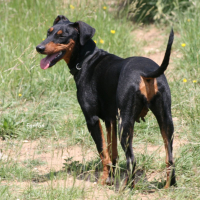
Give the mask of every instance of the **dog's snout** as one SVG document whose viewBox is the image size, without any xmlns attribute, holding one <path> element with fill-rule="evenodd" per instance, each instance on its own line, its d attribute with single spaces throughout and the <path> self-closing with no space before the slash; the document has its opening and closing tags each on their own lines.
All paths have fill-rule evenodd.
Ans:
<svg viewBox="0 0 200 200">
<path fill-rule="evenodd" d="M 37 52 L 42 53 L 44 52 L 45 48 L 46 47 L 42 45 L 38 45 L 36 48 Z"/>
</svg>

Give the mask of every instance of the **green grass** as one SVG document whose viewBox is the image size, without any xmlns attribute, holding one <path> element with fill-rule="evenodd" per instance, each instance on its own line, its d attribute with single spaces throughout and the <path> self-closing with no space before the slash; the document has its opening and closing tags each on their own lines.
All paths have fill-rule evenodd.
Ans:
<svg viewBox="0 0 200 200">
<path fill-rule="evenodd" d="M 40 60 L 43 56 L 36 53 L 35 48 L 46 36 L 46 32 L 58 14 L 64 14 L 73 22 L 81 20 L 96 28 L 96 33 L 93 39 L 97 42 L 98 47 L 125 58 L 134 55 L 142 55 L 141 45 L 136 38 L 132 38 L 130 33 L 137 26 L 123 19 L 115 19 L 109 9 L 115 9 L 109 4 L 92 0 L 77 1 L 73 2 L 74 10 L 70 6 L 70 1 L 52 1 L 48 0 L 40 1 L 23 0 L 0 1 L 0 24 L 1 28 L 0 37 L 0 118 L 0 136 L 6 140 L 1 142 L 0 151 L 9 156 L 7 160 L 0 158 L 0 199 L 67 199 L 79 199 L 92 198 L 96 189 L 86 187 L 87 183 L 94 184 L 94 170 L 101 171 L 101 164 L 95 155 L 90 161 L 84 159 L 81 161 L 66 159 L 65 165 L 66 171 L 50 171 L 46 174 L 40 174 L 33 169 L 46 164 L 43 160 L 30 158 L 19 162 L 20 151 L 23 146 L 23 140 L 41 140 L 34 151 L 38 155 L 65 149 L 75 145 L 81 146 L 82 150 L 89 150 L 97 154 L 96 147 L 86 127 L 85 120 L 76 98 L 76 89 L 73 78 L 70 74 L 66 65 L 62 60 L 49 70 L 41 70 L 39 66 Z M 133 144 L 137 162 L 137 169 L 143 172 L 142 177 L 134 190 L 116 191 L 113 186 L 96 187 L 105 194 L 105 199 L 140 199 L 142 195 L 154 199 L 160 199 L 164 196 L 168 199 L 200 199 L 200 91 L 200 78 L 199 57 L 200 35 L 199 13 L 200 3 L 196 0 L 191 5 L 184 14 L 177 12 L 175 13 L 179 20 L 174 22 L 175 36 L 174 50 L 182 57 L 174 59 L 175 66 L 170 73 L 172 79 L 169 83 L 172 95 L 172 110 L 173 118 L 177 118 L 175 125 L 176 140 L 185 141 L 186 144 L 179 148 L 175 158 L 178 187 L 167 190 L 161 189 L 165 179 L 165 174 L 158 177 L 151 181 L 147 181 L 146 177 L 153 173 L 162 174 L 165 168 L 164 159 L 161 159 L 158 152 L 163 143 L 155 117 L 148 112 L 145 123 L 136 124 Z M 124 153 L 119 144 L 119 161 L 117 167 L 117 179 L 122 176 L 126 165 Z M 80 186 L 76 185 L 85 172 L 92 177 L 89 181 L 83 179 Z M 159 148 L 153 153 L 147 152 L 147 144 L 154 145 Z M 74 185 L 67 186 L 65 182 L 69 177 L 73 177 Z M 53 181 L 64 181 L 63 185 L 56 185 Z M 16 156 L 10 155 L 8 151 L 15 152 Z M 115 34 L 111 34 L 110 30 L 116 30 Z M 48 145 L 53 146 L 52 150 L 48 149 Z M 144 152 L 136 151 L 143 148 Z M 105 11 L 102 6 L 108 6 Z M 102 38 L 104 44 L 99 43 Z M 180 45 L 186 43 L 185 48 Z M 42 185 L 44 181 L 48 186 Z M 22 185 L 29 182 L 28 186 Z M 187 82 L 182 81 L 187 78 Z M 59 142 L 63 140 L 64 144 Z"/>
<path fill-rule="evenodd" d="M 43 161 L 38 159 L 32 159 L 34 160 L 27 159 L 29 160 L 26 160 L 22 163 L 28 168 L 32 168 L 38 166 L 44 165 L 47 163 Z"/>
<path fill-rule="evenodd" d="M 85 197 L 85 191 L 80 189 L 81 188 L 75 187 L 70 188 L 65 188 L 61 187 L 53 188 L 50 186 L 46 188 L 47 187 L 39 187 L 34 189 L 32 188 L 31 187 L 26 189 L 23 193 L 19 194 L 14 193 L 9 191 L 10 188 L 13 191 L 17 190 L 15 186 L 6 187 L 8 186 L 0 186 L 0 191 L 1 199 L 4 200 L 26 199 L 46 199 L 53 200 L 57 199 L 62 200 L 66 200 L 80 199 Z"/>
<path fill-rule="evenodd" d="M 198 17 L 199 15 L 198 11 L 200 7 L 199 1 L 194 1 L 194 6 L 189 8 L 187 12 L 184 17 L 182 17 L 177 25 L 177 29 L 181 36 L 178 40 L 178 45 L 179 50 L 183 57 L 179 61 L 177 67 L 174 72 L 177 74 L 177 81 L 172 84 L 172 94 L 178 103 L 179 104 L 175 104 L 174 110 L 186 129 L 182 130 L 186 136 L 190 141 L 194 143 L 198 143 L 200 138 L 199 132 L 200 130 L 200 87 L 200 82 L 199 54 L 200 56 L 199 48 L 200 42 L 199 38 L 200 34 L 200 27 L 199 29 L 200 22 Z M 179 92 L 176 92 L 174 88 L 179 87 Z M 185 47 L 182 47 L 182 44 L 185 44 Z M 184 78 L 186 82 L 184 82 Z"/>
<path fill-rule="evenodd" d="M 21 166 L 20 164 L 11 160 L 10 162 L 6 163 L 1 161 L 0 163 L 1 165 L 0 171 L 0 175 L 2 182 L 3 180 L 10 181 L 16 181 L 20 182 L 29 180 L 33 177 L 37 176 L 37 173 L 31 171 L 30 168 Z"/>
</svg>

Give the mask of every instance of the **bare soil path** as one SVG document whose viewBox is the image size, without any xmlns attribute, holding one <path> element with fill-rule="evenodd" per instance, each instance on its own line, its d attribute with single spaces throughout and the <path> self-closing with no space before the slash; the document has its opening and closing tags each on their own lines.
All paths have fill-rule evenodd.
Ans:
<svg viewBox="0 0 200 200">
<path fill-rule="evenodd" d="M 167 43 L 168 37 L 165 32 L 164 30 L 156 28 L 156 26 L 154 25 L 148 25 L 150 26 L 141 27 L 133 31 L 133 34 L 136 39 L 137 37 L 137 41 L 142 41 L 140 42 L 144 45 L 142 49 L 143 50 L 141 56 L 144 56 L 149 58 L 153 60 L 159 65 L 160 65 L 163 59 Z"/>
</svg>

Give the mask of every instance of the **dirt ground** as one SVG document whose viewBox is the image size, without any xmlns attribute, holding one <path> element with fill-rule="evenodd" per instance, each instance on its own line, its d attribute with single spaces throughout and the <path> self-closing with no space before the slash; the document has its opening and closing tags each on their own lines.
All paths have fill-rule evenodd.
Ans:
<svg viewBox="0 0 200 200">
<path fill-rule="evenodd" d="M 51 171 L 62 172 L 63 170 L 63 163 L 65 163 L 65 159 L 72 158 L 72 161 L 77 161 L 81 162 L 90 161 L 97 157 L 97 151 L 94 149 L 87 149 L 82 147 L 78 145 L 71 147 L 67 147 L 65 141 L 57 141 L 41 139 L 34 141 L 24 141 L 20 144 L 13 145 L 11 149 L 6 147 L 7 150 L 3 150 L 5 145 L 5 141 L 0 141 L 0 146 L 3 151 L 0 155 L 0 159 L 13 159 L 19 161 L 23 164 L 27 160 L 31 160 L 35 159 L 40 160 L 45 163 L 33 169 L 41 175 L 48 175 Z M 134 37 L 144 43 L 143 52 L 144 52 L 143 56 L 148 57 L 155 61 L 160 65 L 163 59 L 166 47 L 168 36 L 165 30 L 159 29 L 152 25 L 152 26 L 137 29 L 133 31 Z M 76 181 L 71 174 L 68 174 L 65 180 L 54 180 L 53 184 L 54 187 L 60 186 L 67 187 L 75 185 L 75 186 L 84 187 L 87 192 L 88 190 L 88 196 L 84 199 L 107 199 L 108 196 L 112 195 L 116 195 L 121 191 L 116 191 L 106 186 L 102 186 L 97 183 L 98 180 L 94 179 L 93 181 L 84 180 L 84 178 L 76 178 Z M 27 187 L 31 184 L 37 186 L 39 185 L 48 187 L 50 180 L 28 182 L 19 182 L 15 181 L 12 183 L 11 181 L 5 182 L 7 181 L 2 182 L 6 185 L 15 185 L 19 186 L 17 190 L 21 191 Z M 163 163 L 165 159 L 165 151 L 164 146 L 158 146 L 150 144 L 147 147 L 147 152 L 151 154 L 156 151 Z M 178 150 L 180 146 L 181 146 L 188 142 L 185 140 L 181 140 L 175 135 L 174 144 L 174 152 L 175 156 L 178 156 Z M 151 174 L 147 174 L 147 180 L 150 181 L 158 178 L 164 174 L 157 172 L 152 172 Z M 155 199 L 155 193 L 149 193 L 147 194 L 138 194 L 139 199 Z M 144 153 L 145 145 L 144 148 L 140 145 L 140 148 L 134 148 L 134 151 L 140 153 Z M 170 68 L 176 67 L 173 64 L 173 55 L 176 56 L 176 52 L 172 52 L 172 58 L 170 62 Z M 178 119 L 174 118 L 175 124 Z"/>
</svg>

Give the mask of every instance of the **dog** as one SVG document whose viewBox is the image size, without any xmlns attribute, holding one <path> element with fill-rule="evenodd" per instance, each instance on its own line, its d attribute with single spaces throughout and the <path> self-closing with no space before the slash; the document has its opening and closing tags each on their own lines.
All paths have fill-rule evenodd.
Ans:
<svg viewBox="0 0 200 200">
<path fill-rule="evenodd" d="M 99 182 L 102 184 L 112 184 L 111 178 L 118 158 L 117 145 L 117 127 L 118 125 L 119 140 L 125 153 L 127 164 L 127 172 L 126 183 L 132 187 L 136 186 L 134 181 L 136 161 L 133 151 L 132 144 L 134 128 L 134 123 L 144 119 L 149 109 L 153 112 L 158 122 L 163 139 L 166 152 L 166 156 L 167 178 L 165 188 L 176 184 L 175 171 L 175 167 L 173 159 L 173 134 L 174 130 L 171 112 L 171 97 L 170 90 L 164 72 L 168 67 L 174 35 L 172 28 L 163 61 L 160 66 L 150 59 L 143 57 L 131 57 L 124 59 L 97 48 L 95 43 L 92 39 L 95 33 L 95 29 L 83 21 L 71 22 L 63 15 L 58 15 L 54 21 L 53 26 L 50 27 L 47 33 L 47 38 L 36 47 L 38 53 L 48 55 L 40 61 L 40 65 L 43 70 L 53 66 L 62 59 L 66 62 L 75 81 L 77 89 L 77 98 L 80 105 L 86 121 L 88 129 L 95 143 L 103 165 L 103 172 Z M 101 127 L 100 118 L 105 122 L 107 133 L 107 144 Z"/>
</svg>

